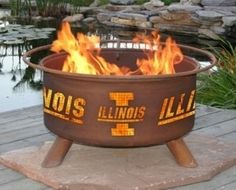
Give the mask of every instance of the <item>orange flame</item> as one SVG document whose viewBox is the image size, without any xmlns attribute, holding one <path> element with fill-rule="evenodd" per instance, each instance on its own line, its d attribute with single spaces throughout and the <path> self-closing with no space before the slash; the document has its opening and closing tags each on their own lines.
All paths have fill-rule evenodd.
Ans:
<svg viewBox="0 0 236 190">
<path fill-rule="evenodd" d="M 167 74 L 171 74 L 175 73 L 174 64 L 178 64 L 182 61 L 184 56 L 183 55 L 180 49 L 177 45 L 175 41 L 168 37 L 164 46 L 160 41 L 160 36 L 157 32 L 153 32 L 152 31 L 151 36 L 139 35 L 132 40 L 135 42 L 143 42 L 149 46 L 150 47 L 152 47 L 152 49 L 147 51 L 147 59 L 138 59 L 137 61 L 137 65 L 143 74 L 148 75 Z"/>
<path fill-rule="evenodd" d="M 83 74 L 106 75 L 130 75 L 139 73 L 146 75 L 169 74 L 175 73 L 174 64 L 179 64 L 183 59 L 183 55 L 180 49 L 175 42 L 175 41 L 170 38 L 167 39 L 164 45 L 160 43 L 160 36 L 155 32 L 150 36 L 139 35 L 132 40 L 135 42 L 141 42 L 147 44 L 152 49 L 145 50 L 147 57 L 146 59 L 137 59 L 136 63 L 139 68 L 135 71 L 131 71 L 127 68 L 120 68 L 116 65 L 108 62 L 104 58 L 99 55 L 100 51 L 98 47 L 100 43 L 100 38 L 94 35 L 90 36 L 87 36 L 81 33 L 77 33 L 77 38 L 73 35 L 69 24 L 67 22 L 63 22 L 61 31 L 59 31 L 57 35 L 58 39 L 53 42 L 51 50 L 57 53 L 63 50 L 68 53 L 68 55 L 64 63 L 62 70 L 66 72 L 71 72 Z"/>
</svg>

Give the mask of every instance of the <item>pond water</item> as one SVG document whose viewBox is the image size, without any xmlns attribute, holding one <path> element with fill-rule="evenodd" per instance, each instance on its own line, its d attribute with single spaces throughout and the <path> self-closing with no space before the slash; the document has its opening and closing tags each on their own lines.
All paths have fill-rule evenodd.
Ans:
<svg viewBox="0 0 236 190">
<path fill-rule="evenodd" d="M 51 42 L 55 35 L 55 29 L 48 29 L 53 25 L 49 22 L 45 22 L 43 23 L 39 22 L 35 23 L 29 22 L 25 22 L 23 26 L 18 24 L 23 22 L 19 20 L 8 21 L 4 20 L 0 22 L 0 90 L 1 88 L 0 97 L 0 112 L 3 112 L 32 106 L 42 104 L 41 83 L 42 75 L 40 71 L 35 72 L 24 63 L 21 56 L 23 52 L 38 46 L 47 44 Z M 39 28 L 48 28 L 43 31 Z"/>
<path fill-rule="evenodd" d="M 42 100 L 41 91 L 32 89 L 26 84 L 24 84 L 16 86 L 19 82 L 23 78 L 26 67 L 25 63 L 18 64 L 19 60 L 19 56 L 6 56 L 2 62 L 1 60 L 2 66 L 0 74 L 0 87 L 1 91 L 0 96 L 0 112 L 8 111 L 11 110 L 41 104 Z M 41 78 L 40 77 L 40 73 L 37 73 L 36 80 Z M 11 64 L 14 62 L 16 64 Z"/>
<path fill-rule="evenodd" d="M 51 28 L 58 28 L 59 23 L 55 21 L 43 21 L 39 22 L 22 20 L 16 20 L 10 21 L 4 21 L 4 23 L 10 26 L 10 34 L 0 30 L 0 90 L 1 88 L 0 97 L 0 112 L 3 112 L 32 106 L 42 104 L 42 93 L 41 89 L 42 81 L 42 73 L 39 71 L 35 71 L 29 67 L 22 61 L 21 54 L 23 52 L 38 46 L 49 44 L 54 40 L 56 35 Z M 74 32 L 92 33 L 101 36 L 102 39 L 130 39 L 138 32 L 148 32 L 146 31 L 139 31 L 109 28 L 107 28 L 96 24 L 92 25 L 81 26 L 77 25 L 73 27 Z M 175 38 L 178 43 L 194 45 L 195 46 L 200 46 L 195 43 L 197 39 L 191 36 L 175 36 Z M 35 56 L 33 61 L 37 63 L 44 55 Z M 163 34 L 165 38 L 168 34 Z M 18 42 L 13 42 L 17 38 Z"/>
</svg>

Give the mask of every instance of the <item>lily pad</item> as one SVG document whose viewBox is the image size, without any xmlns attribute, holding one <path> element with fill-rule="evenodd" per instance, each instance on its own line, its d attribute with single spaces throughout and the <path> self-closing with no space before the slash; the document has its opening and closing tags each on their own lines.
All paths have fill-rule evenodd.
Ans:
<svg viewBox="0 0 236 190">
<path fill-rule="evenodd" d="M 7 31 L 9 32 L 5 33 L 5 36 L 13 36 L 13 38 L 16 34 L 20 34 L 19 33 L 18 31 Z"/>
<path fill-rule="evenodd" d="M 39 40 L 40 38 L 36 36 L 32 37 L 27 37 L 26 40 L 27 41 Z"/>
<path fill-rule="evenodd" d="M 36 26 L 32 25 L 26 25 L 22 26 L 22 28 L 29 29 L 30 28 L 34 28 Z"/>
<path fill-rule="evenodd" d="M 22 26 L 23 25 L 17 24 L 10 24 L 6 27 L 11 28 L 18 28 Z"/>
<path fill-rule="evenodd" d="M 33 28 L 34 32 L 42 32 L 42 29 L 40 28 Z"/>
<path fill-rule="evenodd" d="M 1 39 L 5 41 L 12 41 L 17 40 L 17 38 L 12 36 L 3 36 Z"/>
<path fill-rule="evenodd" d="M 6 45 L 13 45 L 22 44 L 25 42 L 22 40 L 17 39 L 15 40 L 9 40 L 2 42 Z"/>
<path fill-rule="evenodd" d="M 52 28 L 48 27 L 49 28 L 43 28 L 40 30 L 47 32 L 52 32 L 56 31 L 56 28 Z"/>
<path fill-rule="evenodd" d="M 0 33 L 5 33 L 9 31 L 4 27 L 0 27 Z"/>
<path fill-rule="evenodd" d="M 48 39 L 50 37 L 46 35 L 40 35 L 39 37 L 38 35 L 38 39 Z"/>
</svg>

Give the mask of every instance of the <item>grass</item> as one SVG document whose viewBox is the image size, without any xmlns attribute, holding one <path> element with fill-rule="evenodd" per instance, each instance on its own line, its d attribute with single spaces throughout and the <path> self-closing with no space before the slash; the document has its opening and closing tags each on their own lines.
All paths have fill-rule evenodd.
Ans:
<svg viewBox="0 0 236 190">
<path fill-rule="evenodd" d="M 225 41 L 221 40 L 222 47 L 220 49 L 216 48 L 211 48 L 218 60 L 217 71 L 209 74 L 201 74 L 198 79 L 199 81 L 197 97 L 197 102 L 208 105 L 221 108 L 230 109 L 236 109 L 236 48 L 234 48 L 230 42 Z"/>
<path fill-rule="evenodd" d="M 35 0 L 36 4 L 36 8 L 32 7 L 31 0 L 10 0 L 10 8 L 11 6 L 12 15 L 17 16 L 29 16 L 29 17 L 37 15 L 44 16 L 51 16 L 58 17 L 63 16 L 68 14 L 68 12 L 67 8 L 68 4 L 73 5 L 74 9 L 73 13 L 78 12 L 80 6 L 88 6 L 95 0 Z M 106 0 L 101 1 L 105 3 Z"/>
<path fill-rule="evenodd" d="M 98 5 L 104 5 L 109 4 L 109 0 L 100 0 L 100 4 Z"/>
<path fill-rule="evenodd" d="M 231 109 L 236 109 L 236 75 L 228 72 L 222 69 L 219 69 L 218 71 L 210 75 L 200 75 L 199 79 L 201 84 L 198 88 L 197 98 L 197 102 L 208 105 L 220 108 Z"/>
<path fill-rule="evenodd" d="M 165 5 L 170 5 L 172 3 L 176 2 L 180 2 L 180 0 L 162 0 L 160 1 L 164 2 Z M 151 1 L 149 0 L 135 0 L 135 4 L 140 5 L 144 4 L 145 3 Z"/>
<path fill-rule="evenodd" d="M 162 0 L 162 3 L 163 1 L 165 5 L 170 5 L 172 3 L 176 2 L 180 2 L 180 0 Z"/>
<path fill-rule="evenodd" d="M 135 4 L 140 5 L 141 5 L 145 3 L 150 1 L 148 0 L 135 0 Z"/>
</svg>

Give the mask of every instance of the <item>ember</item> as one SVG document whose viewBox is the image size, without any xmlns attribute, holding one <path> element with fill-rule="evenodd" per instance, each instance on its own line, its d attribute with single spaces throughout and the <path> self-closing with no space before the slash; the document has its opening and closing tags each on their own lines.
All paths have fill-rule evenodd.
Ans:
<svg viewBox="0 0 236 190">
<path fill-rule="evenodd" d="M 150 36 L 139 35 L 132 40 L 135 42 L 143 42 L 151 48 L 147 51 L 144 50 L 147 58 L 139 58 L 135 61 L 138 68 L 136 71 L 132 71 L 127 67 L 118 67 L 116 64 L 110 63 L 106 60 L 100 55 L 100 50 L 99 46 L 100 42 L 100 38 L 94 35 L 90 36 L 87 36 L 81 33 L 77 33 L 77 38 L 72 34 L 70 26 L 66 21 L 62 25 L 62 29 L 58 33 L 58 39 L 53 42 L 51 50 L 58 53 L 63 50 L 67 52 L 68 54 L 63 66 L 62 70 L 66 72 L 71 72 L 83 74 L 106 75 L 126 75 L 141 74 L 148 75 L 167 74 L 171 74 L 175 73 L 174 65 L 180 63 L 183 59 L 183 55 L 180 49 L 177 45 L 174 40 L 169 37 L 166 41 L 164 45 L 160 43 L 160 35 L 156 32 L 152 32 Z"/>
</svg>

